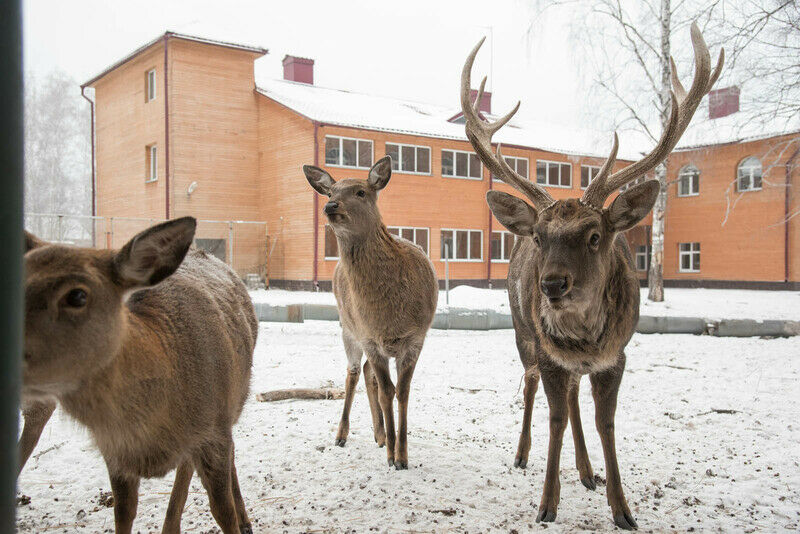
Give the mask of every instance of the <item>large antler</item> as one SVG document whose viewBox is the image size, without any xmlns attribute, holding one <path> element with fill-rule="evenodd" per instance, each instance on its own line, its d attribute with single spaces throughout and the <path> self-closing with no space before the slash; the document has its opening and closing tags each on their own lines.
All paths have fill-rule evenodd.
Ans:
<svg viewBox="0 0 800 534">
<path fill-rule="evenodd" d="M 512 118 L 519 108 L 520 102 L 506 115 L 493 123 L 484 120 L 479 113 L 479 105 L 486 85 L 486 76 L 482 81 L 474 105 L 470 98 L 471 82 L 471 70 L 476 56 L 485 39 L 485 36 L 474 48 L 469 55 L 463 67 L 461 82 L 461 104 L 465 119 L 465 126 L 466 134 L 479 157 L 492 173 L 505 182 L 526 195 L 533 203 L 537 209 L 545 209 L 555 201 L 548 192 L 533 182 L 523 177 L 510 168 L 501 153 L 501 148 L 498 143 L 496 155 L 492 153 L 491 137 L 496 132 Z"/>
<path fill-rule="evenodd" d="M 674 60 L 670 57 L 672 86 L 671 97 L 672 102 L 669 120 L 656 147 L 645 157 L 609 176 L 616 155 L 617 139 L 615 134 L 612 152 L 595 179 L 589 185 L 582 198 L 583 202 L 601 209 L 606 198 L 617 189 L 650 171 L 663 161 L 673 149 L 686 129 L 702 99 L 710 90 L 720 75 L 724 60 L 724 48 L 720 52 L 719 59 L 712 74 L 710 67 L 710 54 L 698 26 L 694 22 L 691 27 L 691 36 L 695 57 L 695 74 L 691 88 L 687 93 L 678 78 Z"/>
</svg>

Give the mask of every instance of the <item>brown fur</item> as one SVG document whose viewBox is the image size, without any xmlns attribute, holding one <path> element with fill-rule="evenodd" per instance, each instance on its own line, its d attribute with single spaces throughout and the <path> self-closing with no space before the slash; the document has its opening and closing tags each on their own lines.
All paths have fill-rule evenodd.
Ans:
<svg viewBox="0 0 800 534">
<path fill-rule="evenodd" d="M 212 512 L 224 533 L 251 532 L 235 474 L 231 428 L 240 416 L 248 391 L 258 325 L 248 293 L 234 272 L 221 262 L 203 252 L 189 248 L 196 227 L 193 219 L 185 218 L 158 225 L 138 235 L 120 251 L 93 250 L 57 245 L 39 245 L 26 254 L 26 316 L 24 378 L 24 394 L 31 399 L 54 395 L 67 413 L 88 427 L 107 464 L 115 501 L 116 532 L 130 532 L 136 510 L 140 477 L 160 477 L 180 466 L 163 532 L 178 532 L 192 470 L 197 470 L 208 493 Z M 69 305 L 71 292 L 79 288 L 88 294 L 87 304 L 79 308 Z"/>
<path fill-rule="evenodd" d="M 412 243 L 389 234 L 381 219 L 377 206 L 377 192 L 385 186 L 391 174 L 389 157 L 385 157 L 373 166 L 368 181 L 349 179 L 336 182 L 323 170 L 308 166 L 304 168 L 308 180 L 318 192 L 330 197 L 326 212 L 336 235 L 341 258 L 334 272 L 333 288 L 339 310 L 348 362 L 345 405 L 336 439 L 337 445 L 344 446 L 349 429 L 349 413 L 364 351 L 368 357 L 364 365 L 364 377 L 373 418 L 375 438 L 379 445 L 386 443 L 388 463 L 399 469 L 407 469 L 407 412 L 410 383 L 417 360 L 435 312 L 438 295 L 438 285 L 432 264 L 422 250 Z M 389 376 L 388 358 L 395 358 L 397 368 L 398 432 L 396 438 L 392 403 L 396 389 Z"/>
</svg>

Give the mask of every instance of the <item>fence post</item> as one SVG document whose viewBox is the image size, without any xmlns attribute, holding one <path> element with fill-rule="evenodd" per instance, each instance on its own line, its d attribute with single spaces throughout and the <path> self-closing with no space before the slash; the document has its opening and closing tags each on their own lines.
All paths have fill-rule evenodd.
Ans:
<svg viewBox="0 0 800 534">
<path fill-rule="evenodd" d="M 446 304 L 449 305 L 449 245 L 445 243 L 445 284 L 446 300 Z"/>
<path fill-rule="evenodd" d="M 112 249 L 113 247 L 114 233 L 114 217 L 110 217 L 109 222 L 110 223 L 109 228 L 107 244 L 107 249 Z"/>
<path fill-rule="evenodd" d="M 233 221 L 229 221 L 229 266 L 234 269 L 234 244 L 233 246 L 234 232 Z"/>
<path fill-rule="evenodd" d="M 58 242 L 63 242 L 63 215 L 59 214 L 57 217 L 57 229 L 56 233 Z"/>
</svg>

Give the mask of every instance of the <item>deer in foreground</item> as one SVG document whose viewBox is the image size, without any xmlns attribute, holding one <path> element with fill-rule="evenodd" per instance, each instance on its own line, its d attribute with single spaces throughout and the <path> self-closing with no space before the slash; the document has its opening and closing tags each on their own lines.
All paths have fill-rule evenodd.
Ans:
<svg viewBox="0 0 800 534">
<path fill-rule="evenodd" d="M 628 245 L 621 233 L 633 227 L 651 211 L 660 189 L 658 181 L 648 180 L 619 194 L 607 208 L 604 201 L 614 192 L 655 168 L 672 151 L 689 123 L 703 96 L 708 93 L 720 74 L 724 59 L 723 50 L 712 73 L 708 49 L 696 24 L 690 31 L 695 55 L 695 76 L 690 90 L 685 92 L 672 62 L 672 102 L 670 118 L 656 147 L 644 158 L 612 174 L 618 146 L 615 133 L 611 153 L 581 199 L 555 200 L 544 188 L 514 172 L 502 157 L 500 145 L 493 154 L 490 137 L 512 118 L 520 104 L 493 124 L 479 114 L 479 105 L 486 81 L 484 77 L 474 104 L 470 99 L 472 65 L 483 40 L 470 52 L 462 71 L 461 102 L 466 121 L 466 134 L 483 163 L 498 177 L 525 195 L 531 203 L 503 192 L 489 191 L 486 199 L 495 217 L 518 238 L 511 254 L 507 283 L 517 346 L 525 371 L 523 427 L 514 464 L 523 468 L 528 460 L 532 403 L 541 376 L 550 409 L 549 427 L 550 435 L 544 487 L 536 521 L 554 522 L 560 495 L 559 466 L 562 441 L 568 419 L 572 422 L 578 472 L 584 485 L 594 490 L 593 475 L 582 433 L 578 402 L 578 388 L 581 375 L 589 374 L 595 406 L 595 423 L 602 443 L 607 477 L 607 498 L 616 525 L 624 529 L 638 528 L 623 494 L 616 453 L 614 424 L 617 396 L 626 361 L 624 350 L 635 329 L 639 314 L 639 286 Z"/>
<path fill-rule="evenodd" d="M 344 446 L 349 432 L 349 414 L 359 376 L 363 352 L 368 357 L 362 369 L 372 416 L 375 439 L 379 446 L 386 445 L 388 464 L 399 470 L 408 468 L 407 437 L 407 413 L 411 379 L 427 332 L 432 323 L 438 298 L 438 285 L 433 266 L 425 253 L 415 244 L 390 234 L 382 221 L 377 204 L 378 192 L 386 187 L 391 175 L 391 159 L 386 155 L 369 170 L 368 180 L 346 179 L 337 182 L 323 169 L 307 165 L 302 167 L 308 182 L 320 194 L 330 198 L 323 209 L 337 238 L 340 259 L 333 276 L 333 289 L 337 302 L 348 363 L 344 408 L 335 441 L 337 445 Z M 389 358 L 394 358 L 397 370 L 397 389 L 392 382 L 389 367 Z M 398 399 L 398 424 L 396 438 L 393 409 L 395 391 Z"/>
<path fill-rule="evenodd" d="M 222 262 L 200 250 L 190 249 L 196 226 L 194 218 L 184 217 L 151 227 L 137 235 L 120 250 L 99 250 L 44 243 L 29 235 L 33 247 L 25 253 L 25 324 L 23 378 L 23 397 L 32 401 L 56 398 L 64 411 L 88 428 L 107 465 L 114 498 L 115 532 L 130 533 L 137 509 L 139 478 L 161 477 L 178 468 L 163 531 L 177 534 L 192 475 L 196 469 L 208 494 L 212 513 L 224 534 L 252 533 L 235 470 L 232 427 L 241 413 L 248 392 L 258 325 L 247 290 L 234 272 Z"/>
</svg>

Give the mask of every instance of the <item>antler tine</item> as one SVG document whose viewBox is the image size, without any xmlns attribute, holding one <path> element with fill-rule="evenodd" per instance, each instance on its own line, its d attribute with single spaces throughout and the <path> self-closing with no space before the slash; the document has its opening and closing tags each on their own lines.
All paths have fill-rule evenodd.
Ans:
<svg viewBox="0 0 800 534">
<path fill-rule="evenodd" d="M 724 62 L 724 51 L 721 52 L 714 73 L 710 67 L 710 56 L 707 46 L 697 25 L 693 23 L 691 27 L 691 37 L 695 58 L 695 72 L 692 84 L 688 92 L 686 91 L 678 78 L 674 63 L 670 57 L 672 70 L 671 77 L 673 88 L 671 92 L 671 107 L 669 120 L 656 146 L 647 156 L 613 174 L 601 183 L 598 179 L 590 185 L 583 198 L 596 207 L 602 207 L 603 202 L 612 192 L 654 168 L 664 160 L 673 149 L 686 129 L 702 99 L 709 91 L 719 76 Z"/>
<path fill-rule="evenodd" d="M 619 144 L 617 132 L 614 132 L 611 151 L 609 155 L 598 172 L 598 173 L 585 192 L 581 200 L 585 203 L 591 205 L 596 205 L 595 196 L 605 188 L 605 183 L 615 163 Z M 604 199 L 599 200 L 601 206 Z M 595 183 L 594 187 L 590 186 Z"/>
<path fill-rule="evenodd" d="M 461 104 L 465 119 L 465 128 L 466 134 L 480 159 L 494 175 L 524 194 L 540 209 L 549 206 L 555 200 L 543 188 L 521 176 L 508 166 L 502 156 L 498 145 L 497 155 L 492 153 L 491 136 L 512 119 L 520 107 L 520 102 L 507 114 L 495 122 L 490 122 L 481 118 L 479 111 L 480 102 L 485 88 L 486 78 L 483 78 L 475 102 L 470 99 L 471 79 L 471 73 L 475 58 L 486 37 L 483 37 L 469 54 L 462 70 L 461 87 Z"/>
</svg>

